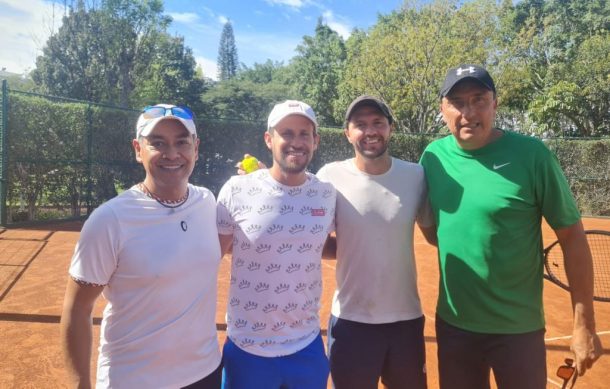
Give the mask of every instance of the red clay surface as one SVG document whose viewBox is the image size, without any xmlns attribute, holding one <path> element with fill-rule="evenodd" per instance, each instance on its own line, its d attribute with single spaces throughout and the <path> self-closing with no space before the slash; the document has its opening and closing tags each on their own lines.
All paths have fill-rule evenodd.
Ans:
<svg viewBox="0 0 610 389">
<path fill-rule="evenodd" d="M 0 388 L 63 388 L 68 386 L 59 343 L 59 322 L 68 266 L 82 224 L 73 222 L 35 228 L 0 230 Z M 547 329 L 547 350 L 548 388 L 562 387 L 559 380 L 554 373 L 565 357 L 569 357 L 569 336 L 571 332 L 571 304 L 567 292 L 546 281 L 544 295 Z M 438 287 L 438 274 L 435 248 L 426 244 L 418 232 L 416 238 L 416 251 L 420 293 L 426 319 L 425 335 L 427 348 L 428 382 L 430 388 L 438 388 L 435 333 L 434 335 L 434 310 Z M 597 328 L 604 345 L 604 355 L 586 375 L 577 379 L 576 388 L 608 389 L 610 373 L 610 303 L 595 303 Z M 324 260 L 323 264 L 324 286 L 321 316 L 323 333 L 325 334 L 333 290 L 335 285 L 334 276 L 335 262 Z M 225 338 L 224 316 L 229 275 L 229 258 L 224 258 L 219 273 L 219 294 L 217 320 L 220 329 L 218 333 L 221 345 Z M 588 219 L 584 220 L 585 228 L 610 230 L 610 219 Z M 99 321 L 104 303 L 101 298 L 95 309 L 94 348 L 98 347 Z M 545 246 L 555 240 L 552 232 L 545 226 Z M 95 352 L 91 362 L 93 373 L 97 356 Z"/>
</svg>

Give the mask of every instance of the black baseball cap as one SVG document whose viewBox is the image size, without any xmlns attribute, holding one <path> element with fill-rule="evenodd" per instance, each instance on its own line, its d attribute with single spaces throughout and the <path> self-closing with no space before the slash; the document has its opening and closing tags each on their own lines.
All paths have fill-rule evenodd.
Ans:
<svg viewBox="0 0 610 389">
<path fill-rule="evenodd" d="M 461 64 L 463 65 L 449 69 L 447 73 L 439 95 L 443 97 L 447 95 L 455 85 L 464 80 L 469 79 L 477 81 L 486 88 L 496 93 L 494 81 L 486 69 L 480 66 L 471 64 Z"/>
<path fill-rule="evenodd" d="M 385 102 L 378 98 L 373 96 L 367 95 L 361 95 L 352 101 L 348 108 L 346 112 L 345 119 L 346 122 L 349 122 L 350 117 L 356 109 L 362 106 L 371 106 L 379 109 L 382 113 L 388 120 L 389 124 L 393 124 L 393 117 L 389 108 Z"/>
</svg>

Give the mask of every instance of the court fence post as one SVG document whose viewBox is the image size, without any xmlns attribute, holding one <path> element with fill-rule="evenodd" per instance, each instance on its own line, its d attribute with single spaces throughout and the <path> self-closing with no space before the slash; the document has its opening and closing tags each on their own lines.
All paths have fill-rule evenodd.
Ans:
<svg viewBox="0 0 610 389">
<path fill-rule="evenodd" d="M 7 143 L 8 135 L 8 84 L 7 80 L 2 80 L 1 104 L 0 109 L 0 226 L 6 226 L 7 222 L 7 204 L 6 206 L 8 183 L 8 169 L 7 165 L 8 161 L 8 147 Z"/>
</svg>

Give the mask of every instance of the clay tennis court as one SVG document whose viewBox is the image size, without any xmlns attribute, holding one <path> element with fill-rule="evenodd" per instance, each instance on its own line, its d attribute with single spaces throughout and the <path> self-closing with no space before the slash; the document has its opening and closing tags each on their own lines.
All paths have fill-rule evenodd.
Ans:
<svg viewBox="0 0 610 389">
<path fill-rule="evenodd" d="M 67 387 L 59 343 L 59 322 L 68 264 L 82 224 L 77 221 L 40 227 L 0 230 L 0 388 L 58 388 Z M 547 324 L 548 376 L 548 388 L 561 388 L 561 382 L 555 375 L 556 368 L 562 364 L 565 357 L 569 357 L 569 336 L 571 332 L 571 306 L 568 293 L 553 284 L 545 282 L 544 300 Z M 438 275 L 435 248 L 426 244 L 420 234 L 416 233 L 416 251 L 420 293 L 426 318 L 426 338 L 429 388 L 438 388 L 434 326 L 434 310 L 438 287 Z M 604 345 L 604 355 L 587 375 L 578 379 L 575 387 L 597 389 L 608 388 L 610 376 L 610 303 L 596 303 L 595 302 L 597 330 Z M 223 343 L 225 336 L 224 313 L 229 275 L 229 258 L 224 258 L 220 267 L 217 323 L 219 339 Z M 323 265 L 324 282 L 323 305 L 321 313 L 323 334 L 326 334 L 326 327 L 334 284 L 335 262 L 324 260 Z M 597 219 L 585 218 L 585 229 L 601 229 L 610 230 L 610 219 Z M 99 334 L 99 324 L 104 301 L 100 299 L 94 312 L 94 344 L 96 348 Z M 544 231 L 545 246 L 554 241 L 554 234 L 545 226 Z M 91 365 L 94 373 L 95 353 Z"/>
</svg>

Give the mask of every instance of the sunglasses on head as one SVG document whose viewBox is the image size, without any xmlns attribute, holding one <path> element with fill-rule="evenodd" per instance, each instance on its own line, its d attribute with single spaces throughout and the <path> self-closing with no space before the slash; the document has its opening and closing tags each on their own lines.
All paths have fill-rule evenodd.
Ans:
<svg viewBox="0 0 610 389">
<path fill-rule="evenodd" d="M 161 106 L 147 106 L 142 110 L 142 114 L 145 119 L 152 119 L 161 117 L 166 116 L 171 115 L 180 118 L 189 120 L 193 120 L 194 115 L 192 111 L 188 107 L 182 106 L 177 106 L 168 108 Z"/>
<path fill-rule="evenodd" d="M 557 376 L 563 379 L 564 381 L 562 389 L 569 388 L 573 388 L 578 374 L 575 374 L 576 369 L 573 365 L 574 362 L 573 359 L 567 358 L 565 360 L 565 365 L 560 365 L 557 371 Z M 570 386 L 567 385 L 570 384 Z M 571 378 L 571 383 L 570 381 Z"/>
</svg>

